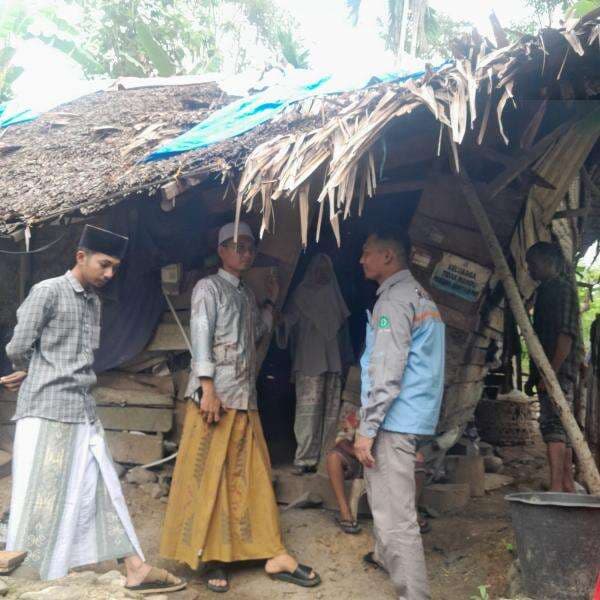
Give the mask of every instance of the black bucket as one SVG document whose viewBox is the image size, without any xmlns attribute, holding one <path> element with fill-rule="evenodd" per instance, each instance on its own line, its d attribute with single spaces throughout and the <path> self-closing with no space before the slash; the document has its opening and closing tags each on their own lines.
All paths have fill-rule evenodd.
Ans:
<svg viewBox="0 0 600 600">
<path fill-rule="evenodd" d="M 591 598 L 600 568 L 600 497 L 576 494 L 543 492 L 509 494 L 505 497 L 510 503 L 512 518 L 525 593 L 532 598 L 543 600 L 587 600 Z"/>
</svg>

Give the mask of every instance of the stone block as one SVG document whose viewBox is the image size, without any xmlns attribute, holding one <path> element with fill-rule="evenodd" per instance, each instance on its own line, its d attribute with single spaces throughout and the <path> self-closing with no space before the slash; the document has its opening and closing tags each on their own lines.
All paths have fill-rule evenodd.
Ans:
<svg viewBox="0 0 600 600">
<path fill-rule="evenodd" d="M 470 488 L 470 495 L 474 497 L 482 497 L 485 493 L 485 484 L 484 477 L 485 473 L 483 457 L 478 455 L 455 455 L 446 457 L 445 462 L 446 473 L 450 483 L 461 484 L 468 484 Z"/>
<path fill-rule="evenodd" d="M 514 482 L 514 478 L 510 476 L 496 473 L 485 473 L 485 491 L 487 492 L 502 488 L 502 487 L 510 485 Z"/>
<path fill-rule="evenodd" d="M 120 407 L 98 406 L 97 411 L 98 416 L 106 430 L 132 431 L 153 432 L 167 432 L 171 430 L 173 418 L 173 410 L 168 408 L 126 407 Z"/>
<path fill-rule="evenodd" d="M 275 489 L 277 501 L 282 504 L 288 504 L 294 502 L 307 493 L 320 497 L 323 501 L 323 507 L 332 510 L 338 510 L 337 503 L 327 475 L 318 473 L 310 475 L 298 476 L 293 475 L 288 469 L 283 468 L 274 470 L 275 480 Z M 359 501 L 358 514 L 371 514 L 365 496 Z M 351 485 L 351 480 L 345 482 L 347 498 L 349 497 Z"/>
<path fill-rule="evenodd" d="M 166 495 L 160 484 L 156 483 L 144 483 L 139 486 L 141 490 L 150 495 L 154 499 L 159 499 Z"/>
<path fill-rule="evenodd" d="M 424 488 L 420 503 L 427 508 L 431 507 L 435 511 L 440 514 L 450 514 L 459 511 L 468 504 L 470 496 L 470 485 L 466 483 L 456 483 L 452 484 L 432 484 Z"/>
<path fill-rule="evenodd" d="M 486 473 L 501 473 L 504 468 L 502 459 L 500 457 L 492 456 L 484 456 L 484 465 Z"/>
<path fill-rule="evenodd" d="M 162 434 L 152 435 L 144 435 L 137 433 L 107 431 L 106 436 L 107 442 L 114 460 L 121 463 L 140 464 L 147 464 L 163 458 L 163 438 Z"/>
<path fill-rule="evenodd" d="M 494 449 L 493 445 L 483 441 L 481 441 L 478 443 L 480 454 L 485 457 L 492 456 L 494 456 Z"/>
<path fill-rule="evenodd" d="M 140 485 L 148 483 L 153 483 L 157 481 L 158 477 L 156 473 L 140 467 L 132 468 L 126 475 L 126 480 L 130 483 L 136 484 Z"/>
</svg>

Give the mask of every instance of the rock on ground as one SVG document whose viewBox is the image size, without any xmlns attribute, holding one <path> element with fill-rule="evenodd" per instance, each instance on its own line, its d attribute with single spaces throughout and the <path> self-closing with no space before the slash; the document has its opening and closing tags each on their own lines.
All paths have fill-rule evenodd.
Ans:
<svg viewBox="0 0 600 600">
<path fill-rule="evenodd" d="M 501 473 L 504 467 L 502 459 L 500 457 L 492 456 L 485 456 L 484 461 L 485 471 L 488 473 Z"/>
<path fill-rule="evenodd" d="M 150 483 L 154 483 L 159 479 L 156 473 L 140 467 L 135 467 L 126 473 L 126 478 L 127 482 L 140 485 Z"/>
<path fill-rule="evenodd" d="M 33 581 L 11 578 L 6 578 L 7 592 L 7 599 L 24 600 L 111 600 L 142 599 L 143 595 L 126 590 L 123 586 L 125 579 L 119 572 L 114 570 L 99 576 L 95 573 L 90 571 L 77 572 L 66 577 L 49 582 Z"/>
<path fill-rule="evenodd" d="M 515 481 L 513 477 L 496 473 L 485 473 L 485 488 L 486 492 L 492 491 L 510 485 Z"/>
<path fill-rule="evenodd" d="M 120 586 L 124 586 L 126 582 L 126 577 L 119 572 L 115 570 L 111 570 L 97 577 L 98 583 L 110 585 Z"/>
</svg>

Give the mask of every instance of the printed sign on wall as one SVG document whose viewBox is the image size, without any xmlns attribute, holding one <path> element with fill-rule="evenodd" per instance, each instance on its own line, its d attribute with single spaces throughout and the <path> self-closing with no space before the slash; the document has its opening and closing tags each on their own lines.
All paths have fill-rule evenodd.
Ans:
<svg viewBox="0 0 600 600">
<path fill-rule="evenodd" d="M 431 284 L 438 289 L 444 291 L 467 301 L 472 302 L 477 301 L 481 294 L 491 275 L 491 270 L 474 262 L 449 253 L 443 253 L 442 259 L 436 265 L 431 277 Z"/>
</svg>

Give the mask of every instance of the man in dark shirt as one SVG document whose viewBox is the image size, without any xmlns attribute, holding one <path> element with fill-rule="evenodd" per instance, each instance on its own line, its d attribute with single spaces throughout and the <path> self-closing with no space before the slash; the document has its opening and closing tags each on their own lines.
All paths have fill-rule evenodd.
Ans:
<svg viewBox="0 0 600 600">
<path fill-rule="evenodd" d="M 533 323 L 533 327 L 556 374 L 566 399 L 573 410 L 574 391 L 578 373 L 581 348 L 579 316 L 579 303 L 576 289 L 564 274 L 564 259 L 560 246 L 547 242 L 538 242 L 527 250 L 526 260 L 531 277 L 541 283 L 536 292 Z M 532 360 L 529 380 L 526 386 L 527 393 L 532 395 L 534 384 L 537 388 L 540 404 L 540 427 L 543 439 L 546 443 L 551 476 L 550 491 L 567 492 L 575 492 L 572 468 L 572 452 L 566 432 L 546 390 L 537 368 Z"/>
</svg>

